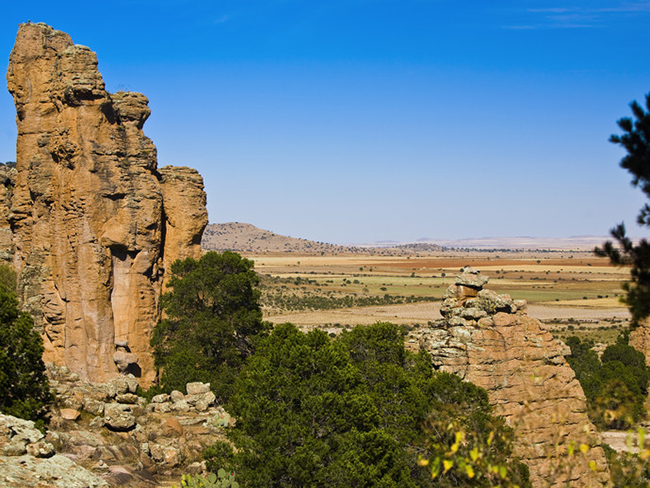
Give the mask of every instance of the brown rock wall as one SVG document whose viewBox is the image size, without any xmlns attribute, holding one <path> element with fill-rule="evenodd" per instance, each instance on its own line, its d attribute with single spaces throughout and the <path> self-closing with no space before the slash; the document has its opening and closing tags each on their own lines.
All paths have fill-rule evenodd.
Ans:
<svg viewBox="0 0 650 488">
<path fill-rule="evenodd" d="M 571 352 L 563 343 L 556 341 L 537 319 L 529 317 L 525 312 L 525 303 L 487 290 L 478 291 L 476 299 L 466 299 L 462 305 L 458 305 L 459 288 L 452 285 L 449 289 L 443 307 L 447 317 L 437 323 L 438 327 L 423 331 L 419 337 L 420 346 L 431 353 L 434 364 L 439 369 L 457 374 L 488 391 L 490 402 L 494 405 L 496 414 L 503 416 L 516 431 L 515 452 L 529 466 L 534 486 L 606 486 L 609 479 L 609 473 L 599 435 L 587 417 L 584 392 L 564 357 Z M 588 453 L 568 457 L 567 450 L 571 441 L 577 446 L 583 443 L 593 446 Z M 595 464 L 595 471 L 588 466 L 592 460 Z"/>
<path fill-rule="evenodd" d="M 164 253 L 173 249 L 177 256 L 196 255 L 196 248 L 185 243 L 198 241 L 207 222 L 202 181 L 196 172 L 184 179 L 192 184 L 190 190 L 183 189 L 182 184 L 166 185 L 162 183 L 174 169 L 157 170 L 156 147 L 141 131 L 150 112 L 147 97 L 138 93 L 107 93 L 98 69 L 96 55 L 89 48 L 73 44 L 69 36 L 43 24 L 22 24 L 19 30 L 7 73 L 8 87 L 14 98 L 17 111 L 17 173 L 9 220 L 13 234 L 14 264 L 19 274 L 19 293 L 25 308 L 34 315 L 45 340 L 45 361 L 67 366 L 85 379 L 102 382 L 118 373 L 113 358 L 116 343 L 124 344 L 139 360 L 144 385 L 155 377 L 148 339 L 158 318 L 158 303 L 166 266 L 172 261 Z M 169 229 L 166 214 L 177 212 L 173 204 L 168 211 L 163 205 L 181 199 L 184 211 L 195 221 L 181 230 Z"/>
</svg>

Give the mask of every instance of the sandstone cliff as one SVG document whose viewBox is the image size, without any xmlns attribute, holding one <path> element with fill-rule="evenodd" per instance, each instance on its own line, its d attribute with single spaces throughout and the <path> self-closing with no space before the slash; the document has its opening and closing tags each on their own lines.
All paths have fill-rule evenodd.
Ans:
<svg viewBox="0 0 650 488">
<path fill-rule="evenodd" d="M 21 24 L 7 71 L 8 86 L 17 109 L 17 171 L 8 220 L 13 236 L 13 261 L 19 276 L 19 294 L 25 309 L 33 314 L 45 340 L 45 361 L 67 366 L 86 380 L 104 381 L 119 372 L 113 359 L 119 345 L 121 367 L 142 375 L 142 384 L 147 385 L 155 376 L 149 346 L 150 333 L 158 318 L 158 302 L 167 269 L 174 258 L 200 255 L 200 238 L 207 221 L 202 179 L 194 169 L 166 167 L 158 171 L 155 145 L 143 134 L 142 127 L 150 114 L 147 97 L 138 93 L 108 93 L 98 70 L 96 55 L 89 48 L 74 44 L 69 36 L 44 24 Z"/>
<path fill-rule="evenodd" d="M 435 365 L 442 370 L 455 373 L 488 391 L 490 401 L 498 415 L 502 415 L 516 431 L 515 452 L 529 466 L 534 486 L 605 486 L 610 476 L 599 435 L 587 417 L 584 392 L 564 357 L 571 352 L 563 343 L 556 341 L 540 322 L 526 315 L 526 303 L 482 288 L 488 280 L 478 272 L 467 267 L 447 292 L 441 309 L 444 319 L 437 322 L 436 327 L 423 331 L 418 338 L 420 346 L 431 353 Z M 572 441 L 577 447 L 583 443 L 593 447 L 585 454 L 576 449 L 577 454 L 569 456 L 567 452 Z"/>
</svg>

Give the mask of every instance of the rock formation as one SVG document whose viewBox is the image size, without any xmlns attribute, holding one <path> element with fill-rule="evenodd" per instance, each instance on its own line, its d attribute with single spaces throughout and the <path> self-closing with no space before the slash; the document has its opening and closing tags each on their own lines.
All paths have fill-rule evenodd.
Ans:
<svg viewBox="0 0 650 488">
<path fill-rule="evenodd" d="M 571 352 L 563 343 L 556 341 L 540 322 L 526 315 L 526 301 L 513 299 L 483 288 L 488 279 L 475 270 L 466 267 L 463 274 L 457 277 L 456 283 L 448 288 L 441 310 L 444 319 L 437 321 L 434 327 L 423 330 L 417 338 L 421 347 L 430 352 L 435 366 L 442 370 L 455 373 L 467 380 L 486 389 L 496 414 L 503 416 L 516 431 L 515 452 L 529 467 L 534 486 L 605 486 L 610 476 L 599 435 L 587 417 L 584 393 L 572 370 L 563 357 Z M 589 452 L 568 455 L 570 443 L 591 445 Z"/>
<path fill-rule="evenodd" d="M 629 345 L 633 347 L 644 354 L 646 359 L 646 365 L 650 366 L 650 317 L 645 319 L 641 320 L 637 327 L 630 332 Z"/>
<path fill-rule="evenodd" d="M 12 232 L 13 263 L 19 275 L 19 296 L 25 309 L 32 313 L 45 340 L 45 361 L 67 366 L 86 380 L 103 381 L 119 373 L 116 366 L 142 376 L 141 383 L 148 385 L 155 375 L 149 345 L 150 334 L 158 318 L 158 302 L 170 263 L 177 258 L 200 257 L 200 237 L 207 222 L 202 177 L 193 169 L 169 167 L 157 169 L 156 147 L 141 131 L 150 113 L 147 97 L 138 93 L 108 93 L 97 67 L 96 55 L 89 48 L 74 44 L 69 36 L 44 24 L 21 24 L 6 77 L 17 108 L 17 172 L 7 220 Z M 0 188 L 0 205 L 6 205 L 7 193 Z M 0 221 L 0 240 L 7 225 Z"/>
</svg>

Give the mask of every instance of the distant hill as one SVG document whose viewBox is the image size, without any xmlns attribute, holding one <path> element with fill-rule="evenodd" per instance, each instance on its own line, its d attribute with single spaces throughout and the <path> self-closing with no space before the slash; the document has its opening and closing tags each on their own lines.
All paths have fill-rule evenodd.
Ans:
<svg viewBox="0 0 650 488">
<path fill-rule="evenodd" d="M 207 250 L 223 251 L 227 250 L 250 253 L 279 253 L 277 252 L 308 254 L 356 254 L 363 253 L 377 255 L 387 255 L 392 254 L 391 250 L 380 248 L 355 247 L 331 244 L 290 237 L 277 234 L 270 231 L 258 228 L 250 224 L 234 222 L 219 224 L 209 224 L 206 228 L 202 240 L 202 247 Z"/>
<path fill-rule="evenodd" d="M 400 243 L 396 241 L 385 241 L 371 244 L 345 245 L 332 244 L 285 236 L 244 223 L 232 222 L 220 224 L 208 224 L 202 239 L 202 247 L 206 250 L 222 251 L 227 250 L 246 253 L 286 253 L 309 254 L 356 254 L 379 255 L 421 255 L 434 254 L 445 251 L 471 249 L 479 251 L 502 250 L 517 252 L 524 250 L 576 250 L 589 251 L 604 242 L 605 237 L 585 236 L 562 238 L 511 237 L 499 238 L 479 238 L 456 240 L 430 239 L 425 238 L 409 243 Z"/>
</svg>

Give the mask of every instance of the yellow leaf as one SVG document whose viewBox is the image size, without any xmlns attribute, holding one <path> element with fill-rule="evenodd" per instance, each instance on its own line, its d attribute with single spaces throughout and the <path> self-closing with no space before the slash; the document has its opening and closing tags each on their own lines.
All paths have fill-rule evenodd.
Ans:
<svg viewBox="0 0 650 488">
<path fill-rule="evenodd" d="M 444 469 L 443 473 L 446 473 L 453 467 L 454 463 L 453 461 L 449 460 L 443 460 L 443 463 Z"/>
<path fill-rule="evenodd" d="M 429 463 L 429 459 L 419 458 L 417 462 L 418 466 L 427 466 Z"/>
<path fill-rule="evenodd" d="M 487 443 L 486 441 L 488 448 L 491 445 L 494 439 L 494 431 L 491 431 L 487 440 Z"/>
<path fill-rule="evenodd" d="M 586 444 L 582 443 L 579 448 L 582 453 L 586 453 L 590 450 L 590 446 Z"/>
<path fill-rule="evenodd" d="M 595 461 L 594 462 L 593 460 L 589 462 L 589 466 L 592 471 L 596 471 L 597 467 Z"/>
<path fill-rule="evenodd" d="M 465 466 L 467 474 L 467 475 L 470 479 L 474 477 L 475 475 L 474 469 L 473 469 L 471 465 L 467 465 Z"/>
<path fill-rule="evenodd" d="M 644 461 L 650 458 L 650 450 L 646 449 L 645 449 L 639 453 L 639 457 Z"/>
<path fill-rule="evenodd" d="M 464 437 L 464 433 L 461 431 L 455 433 L 455 443 L 458 444 L 462 441 Z"/>
<path fill-rule="evenodd" d="M 452 454 L 457 452 L 459 448 L 459 444 L 458 443 L 454 443 L 451 447 L 451 452 Z"/>
<path fill-rule="evenodd" d="M 574 454 L 575 448 L 575 443 L 572 441 L 571 441 L 568 446 L 568 455 L 571 456 Z"/>
<path fill-rule="evenodd" d="M 507 475 L 507 468 L 504 466 L 500 466 L 499 469 L 499 474 L 502 479 L 506 479 Z"/>
<path fill-rule="evenodd" d="M 478 458 L 479 457 L 479 453 L 478 448 L 475 447 L 475 448 L 470 451 L 470 456 L 472 460 L 473 461 L 475 462 Z"/>
</svg>

